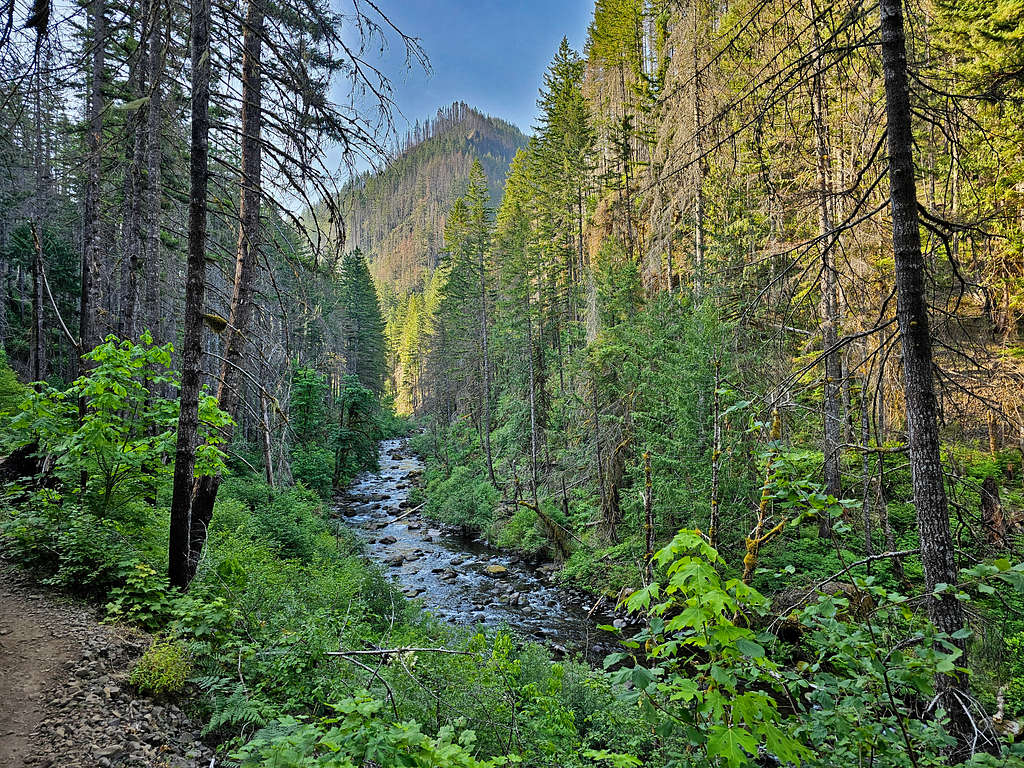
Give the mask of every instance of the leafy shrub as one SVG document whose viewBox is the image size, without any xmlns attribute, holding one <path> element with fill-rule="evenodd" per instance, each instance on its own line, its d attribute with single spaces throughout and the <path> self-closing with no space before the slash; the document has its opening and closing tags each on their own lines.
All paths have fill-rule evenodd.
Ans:
<svg viewBox="0 0 1024 768">
<path fill-rule="evenodd" d="M 498 547 L 509 549 L 514 549 L 531 554 L 536 554 L 542 551 L 547 545 L 547 540 L 540 526 L 537 515 L 534 511 L 526 508 L 519 508 L 510 518 L 501 523 L 494 524 L 497 529 L 494 538 Z"/>
<path fill-rule="evenodd" d="M 647 614 L 649 626 L 625 644 L 634 651 L 633 663 L 614 671 L 612 678 L 633 687 L 625 696 L 637 702 L 660 737 L 686 741 L 712 760 L 734 767 L 757 764 L 763 751 L 783 762 L 814 766 L 855 765 L 862 755 L 871 754 L 874 766 L 945 766 L 952 741 L 941 718 L 920 719 L 917 702 L 932 700 L 936 674 L 954 674 L 961 652 L 951 641 L 971 634 L 962 629 L 951 638 L 909 612 L 906 597 L 875 584 L 874 577 L 855 578 L 855 588 L 875 605 L 870 619 L 877 627 L 851 619 L 851 602 L 846 596 L 820 595 L 818 601 L 791 615 L 788 620 L 799 624 L 802 637 L 796 665 L 784 665 L 777 659 L 792 652 L 772 634 L 757 631 L 758 618 L 767 613 L 767 600 L 753 588 L 736 579 L 723 579 L 719 573 L 723 561 L 698 532 L 682 530 L 655 558 L 665 569 L 665 580 L 655 582 L 626 599 L 629 609 Z M 1024 566 L 1013 567 L 1006 560 L 960 572 L 965 584 L 993 578 L 1024 589 Z M 624 661 L 629 654 L 619 653 L 606 658 L 606 667 Z M 878 626 L 896 630 L 879 634 Z M 900 638 L 901 626 L 909 636 Z"/>
<path fill-rule="evenodd" d="M 328 499 L 332 496 L 335 458 L 333 451 L 323 445 L 310 445 L 295 446 L 291 451 L 291 467 L 294 478 L 323 499 Z"/>
<path fill-rule="evenodd" d="M 178 413 L 177 400 L 153 394 L 154 386 L 178 387 L 178 376 L 170 369 L 172 345 L 157 346 L 147 331 L 137 343 L 111 336 L 84 356 L 92 365 L 64 391 L 46 386 L 30 392 L 6 431 L 4 448 L 8 449 L 37 444 L 39 454 L 51 456 L 55 474 L 68 489 L 77 489 L 83 475 L 88 478 L 85 501 L 92 512 L 101 517 L 116 513 L 139 496 L 151 495 L 155 485 L 169 478 L 173 468 L 163 457 L 174 454 Z M 211 396 L 203 396 L 200 403 L 200 440 L 197 449 L 196 473 L 211 474 L 222 470 L 224 455 L 218 446 L 223 441 L 217 430 L 231 421 Z M 83 415 L 79 413 L 79 401 L 86 403 Z"/>
<path fill-rule="evenodd" d="M 14 412 L 27 393 L 28 389 L 18 379 L 16 374 L 9 366 L 6 354 L 0 347 L 0 418 Z"/>
<path fill-rule="evenodd" d="M 314 493 L 301 487 L 294 487 L 275 494 L 271 501 L 257 506 L 250 519 L 250 530 L 261 540 L 267 542 L 278 555 L 285 558 L 309 559 L 314 551 L 317 538 L 325 533 L 325 527 L 321 517 L 322 503 Z"/>
<path fill-rule="evenodd" d="M 406 766 L 410 768 L 486 768 L 498 763 L 476 760 L 471 753 L 476 734 L 467 730 L 457 735 L 451 727 L 442 728 L 435 738 L 422 733 L 419 725 L 413 722 L 389 724 L 381 715 L 384 703 L 364 694 L 359 697 L 343 701 L 334 707 L 338 715 L 313 723 L 303 722 L 293 717 L 285 717 L 259 732 L 254 739 L 232 756 L 240 761 L 241 768 L 356 768 L 371 762 L 386 766 Z"/>
<path fill-rule="evenodd" d="M 458 466 L 448 477 L 438 482 L 428 489 L 427 514 L 446 523 L 469 529 L 484 530 L 493 520 L 493 511 L 499 497 L 498 491 L 482 476 L 465 466 Z"/>
<path fill-rule="evenodd" d="M 151 631 L 163 627 L 172 617 L 175 607 L 175 602 L 169 591 L 166 578 L 157 574 L 156 570 L 146 563 L 137 561 L 128 561 L 120 564 L 126 575 L 123 584 L 111 590 L 111 599 L 107 605 L 108 619 L 133 623 Z"/>
<path fill-rule="evenodd" d="M 124 563 L 133 559 L 134 553 L 124 535 L 123 526 L 111 519 L 98 517 L 52 489 L 41 489 L 30 494 L 23 503 L 9 508 L 0 528 L 6 552 L 16 561 L 40 574 L 46 583 L 65 588 L 77 594 L 101 596 L 122 583 L 126 573 Z M 145 537 L 143 531 L 136 529 L 136 541 L 141 542 Z"/>
<path fill-rule="evenodd" d="M 1024 632 L 1006 639 L 1006 644 L 1008 652 L 1007 657 L 1009 661 L 1009 678 L 1006 685 L 1005 702 L 1007 713 L 1013 716 L 1019 716 L 1024 710 Z"/>
<path fill-rule="evenodd" d="M 182 692 L 192 670 L 192 658 L 186 646 L 181 641 L 165 639 L 154 641 L 139 660 L 130 675 L 129 680 L 140 692 L 157 696 L 178 694 Z"/>
</svg>

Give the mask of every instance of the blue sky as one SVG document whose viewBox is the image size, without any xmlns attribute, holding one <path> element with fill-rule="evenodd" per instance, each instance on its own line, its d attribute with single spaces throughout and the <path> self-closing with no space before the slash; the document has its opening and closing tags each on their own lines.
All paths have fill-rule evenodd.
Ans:
<svg viewBox="0 0 1024 768">
<path fill-rule="evenodd" d="M 432 73 L 429 77 L 417 68 L 406 71 L 400 49 L 393 44 L 385 54 L 383 69 L 392 79 L 399 108 L 410 122 L 435 114 L 437 107 L 461 100 L 483 112 L 509 120 L 528 133 L 535 117 L 537 96 L 543 74 L 564 35 L 577 50 L 581 49 L 592 14 L 593 0 L 414 0 L 383 0 L 378 4 L 404 33 L 418 37 L 431 61 Z M 400 133 L 406 127 L 400 120 Z"/>
</svg>

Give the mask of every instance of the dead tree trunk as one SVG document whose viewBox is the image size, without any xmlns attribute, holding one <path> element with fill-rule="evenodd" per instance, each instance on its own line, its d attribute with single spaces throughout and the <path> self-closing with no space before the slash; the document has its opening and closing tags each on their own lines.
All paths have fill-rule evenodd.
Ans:
<svg viewBox="0 0 1024 768">
<path fill-rule="evenodd" d="M 81 352 L 86 352 L 94 348 L 99 343 L 99 330 L 96 317 L 99 307 L 99 280 L 101 251 L 100 190 L 104 117 L 104 100 L 102 86 L 104 77 L 106 36 L 105 19 L 105 0 L 92 0 L 90 7 L 92 28 L 91 42 L 92 54 L 88 107 L 87 156 L 87 179 L 84 203 L 83 228 L 83 245 L 81 275 L 80 330 Z"/>
<path fill-rule="evenodd" d="M 38 69 L 35 76 L 36 84 L 34 99 L 34 170 L 33 241 L 34 251 L 32 272 L 33 276 L 31 349 L 30 353 L 31 361 L 30 370 L 33 381 L 40 381 L 44 379 L 47 371 L 43 290 L 43 274 L 44 270 L 42 242 L 44 237 L 42 226 L 43 210 L 44 179 L 46 172 L 44 165 L 44 150 L 42 138 L 42 117 L 41 100 L 42 78 Z"/>
<path fill-rule="evenodd" d="M 161 304 L 162 300 L 161 282 L 160 245 L 162 187 L 161 180 L 164 46 L 165 12 L 163 0 L 150 0 L 151 17 L 149 23 L 148 58 L 149 84 L 145 123 L 147 138 L 145 166 L 143 217 L 145 238 L 144 261 L 146 325 L 158 342 L 165 342 L 170 334 L 166 332 Z"/>
<path fill-rule="evenodd" d="M 940 453 L 929 319 L 925 290 L 925 265 L 921 247 L 914 162 L 912 154 L 913 143 L 902 0 L 880 0 L 881 53 L 886 95 L 888 156 L 897 300 L 897 319 L 902 340 L 905 404 L 914 498 L 930 617 L 939 630 L 952 635 L 965 627 L 964 609 L 951 590 L 933 594 L 938 584 L 956 584 L 957 574 Z M 962 758 L 978 748 L 978 733 L 968 708 L 970 699 L 968 682 L 961 674 L 939 675 L 936 680 L 938 704 L 949 714 L 951 731 L 958 741 L 957 756 Z M 951 640 L 966 654 L 966 643 L 962 640 Z M 957 662 L 958 666 L 967 663 L 963 656 Z"/>
<path fill-rule="evenodd" d="M 168 576 L 171 586 L 187 588 L 193 574 L 190 564 L 191 511 L 198 428 L 198 408 L 202 369 L 202 338 L 205 279 L 207 215 L 206 202 L 209 173 L 208 160 L 210 61 L 210 0 L 192 0 L 191 56 L 192 66 L 190 188 L 188 250 L 185 295 L 184 330 L 181 354 L 182 378 L 180 393 L 180 407 L 171 509 Z"/>
<path fill-rule="evenodd" d="M 817 27 L 817 11 L 813 2 L 808 2 L 808 8 L 811 15 L 815 41 L 814 68 L 811 85 L 811 114 L 815 143 L 816 193 L 818 213 L 818 245 L 821 259 L 820 280 L 820 301 L 822 352 L 824 367 L 823 400 L 823 455 L 824 463 L 823 480 L 828 493 L 837 498 L 842 497 L 840 454 L 841 436 L 840 391 L 842 376 L 841 365 L 837 349 L 838 335 L 836 276 L 832 253 L 835 240 L 831 212 L 831 165 L 821 58 L 821 42 Z M 832 535 L 831 520 L 827 515 L 821 515 L 819 523 L 819 534 L 824 538 Z"/>
<path fill-rule="evenodd" d="M 694 166 L 694 235 L 693 290 L 695 299 L 699 302 L 703 295 L 705 263 L 705 231 L 704 227 L 705 211 L 704 184 L 707 164 L 703 154 L 703 112 L 701 99 L 702 73 L 700 58 L 699 19 L 698 4 L 695 0 L 692 7 L 693 85 L 694 149 L 697 160 Z"/>
<path fill-rule="evenodd" d="M 998 486 L 993 476 L 987 476 L 983 482 L 981 490 L 981 505 L 982 521 L 987 543 L 991 546 L 999 548 L 1005 547 L 1006 537 L 1006 529 L 1005 520 L 1002 513 L 1001 502 Z"/>
<path fill-rule="evenodd" d="M 262 192 L 262 143 L 262 81 L 261 62 L 264 27 L 264 12 L 261 0 L 249 0 L 243 34 L 241 139 L 241 184 L 240 223 L 230 315 L 226 333 L 224 358 L 221 368 L 217 395 L 220 408 L 234 419 L 237 414 L 241 388 L 243 357 L 252 315 L 257 259 L 260 242 L 260 208 Z M 190 565 L 195 568 L 206 540 L 207 528 L 212 516 L 221 477 L 210 475 L 198 480 L 193 500 L 190 539 Z M 230 440 L 231 430 L 227 427 L 225 439 Z"/>
<path fill-rule="evenodd" d="M 129 137 L 126 148 L 127 166 L 124 178 L 124 205 L 121 231 L 122 237 L 122 254 L 120 300 L 120 333 L 123 338 L 135 338 L 138 333 L 137 323 L 140 304 L 140 276 L 145 246 L 143 214 L 145 202 L 148 138 L 146 120 L 147 112 L 140 103 L 128 116 L 126 121 Z M 133 101 L 137 103 L 144 98 L 148 85 L 150 60 L 148 52 L 152 0 L 144 0 L 139 19 L 140 33 L 138 46 L 131 59 L 129 80 Z"/>
</svg>

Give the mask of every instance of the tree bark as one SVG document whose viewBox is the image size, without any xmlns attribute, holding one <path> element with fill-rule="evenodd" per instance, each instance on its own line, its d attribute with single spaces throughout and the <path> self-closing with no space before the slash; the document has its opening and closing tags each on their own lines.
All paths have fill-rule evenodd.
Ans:
<svg viewBox="0 0 1024 768">
<path fill-rule="evenodd" d="M 143 261 L 145 231 L 143 217 L 146 180 L 148 140 L 146 117 L 148 111 L 139 106 L 129 114 L 126 121 L 129 137 L 126 150 L 128 161 L 124 179 L 124 203 L 122 225 L 122 256 L 119 324 L 121 337 L 132 339 L 138 335 L 137 321 L 140 304 L 140 277 Z M 148 54 L 149 26 L 152 22 L 152 0 L 143 0 L 139 20 L 139 44 L 130 62 L 129 80 L 133 101 L 143 98 L 148 87 L 150 58 Z"/>
<path fill-rule="evenodd" d="M 161 286 L 161 252 L 160 245 L 162 182 L 161 178 L 162 139 L 164 44 L 163 36 L 165 22 L 163 0 L 150 0 L 151 18 L 149 22 L 148 56 L 149 84 L 145 129 L 147 137 L 145 164 L 143 219 L 145 234 L 144 258 L 146 325 L 158 343 L 165 342 L 168 338 L 161 309 L 162 295 Z"/>
<path fill-rule="evenodd" d="M 47 370 L 43 292 L 43 245 L 44 235 L 42 225 L 44 207 L 43 202 L 45 169 L 44 164 L 44 150 L 42 138 L 42 116 L 41 101 L 42 79 L 38 69 L 35 76 L 36 85 L 34 99 L 34 134 L 35 142 L 34 159 L 35 183 L 33 207 L 33 279 L 32 312 L 31 377 L 33 381 L 41 381 L 45 378 Z"/>
<path fill-rule="evenodd" d="M 264 26 L 264 12 L 261 0 L 249 0 L 243 34 L 241 138 L 241 184 L 240 223 L 230 315 L 226 332 L 224 359 L 221 366 L 217 397 L 220 408 L 234 419 L 237 415 L 240 396 L 243 356 L 252 315 L 257 260 L 260 243 L 260 221 L 262 154 L 261 135 L 262 127 L 262 80 L 261 63 Z M 195 568 L 204 545 L 221 479 L 219 475 L 201 477 L 196 486 L 192 508 L 190 539 L 190 565 Z M 228 426 L 224 438 L 229 441 L 233 432 Z"/>
<path fill-rule="evenodd" d="M 814 65 L 811 87 L 811 115 L 815 143 L 816 195 L 818 212 L 819 248 L 821 260 L 820 283 L 821 302 L 820 306 L 822 347 L 824 370 L 823 397 L 823 478 L 826 491 L 837 499 L 842 497 L 840 453 L 841 444 L 840 389 L 842 374 L 840 359 L 836 347 L 838 340 L 838 326 L 835 269 L 831 254 L 835 239 L 831 211 L 831 167 L 821 60 L 821 42 L 817 27 L 817 11 L 812 1 L 808 5 L 815 42 Z M 831 521 L 827 515 L 822 515 L 819 522 L 819 535 L 824 538 L 832 536 Z"/>
<path fill-rule="evenodd" d="M 168 576 L 172 587 L 186 588 L 194 574 L 190 564 L 191 511 L 198 428 L 198 407 L 202 370 L 202 337 L 205 288 L 207 214 L 206 201 L 209 174 L 208 157 L 210 66 L 210 0 L 192 0 L 191 56 L 192 66 L 190 187 L 188 249 L 185 295 L 184 330 L 181 353 L 182 378 L 180 394 L 180 406 L 170 523 Z"/>
<path fill-rule="evenodd" d="M 705 262 L 705 233 L 704 224 L 705 214 L 704 183 L 706 164 L 703 154 L 703 112 L 701 99 L 702 73 L 700 58 L 699 25 L 698 1 L 694 0 L 691 10 L 692 14 L 693 54 L 693 100 L 694 144 L 697 160 L 694 166 L 694 261 L 693 290 L 695 299 L 699 302 L 703 298 Z"/>
<path fill-rule="evenodd" d="M 101 250 L 100 189 L 104 119 L 104 103 L 103 86 L 105 63 L 105 0 L 92 0 L 90 5 L 92 20 L 91 46 L 92 50 L 90 95 L 88 100 L 87 163 L 87 180 L 84 203 L 83 228 L 83 249 L 81 273 L 80 334 L 80 351 L 85 354 L 99 344 L 99 330 L 96 315 L 99 309 L 99 281 Z"/>
<path fill-rule="evenodd" d="M 951 635 L 965 627 L 964 609 L 951 590 L 932 595 L 939 583 L 956 584 L 957 576 L 940 452 L 928 310 L 925 293 L 925 266 L 922 252 L 918 215 L 905 36 L 901 0 L 880 0 L 881 53 L 886 95 L 889 176 L 890 180 L 898 322 L 902 341 L 905 404 L 914 498 L 930 617 L 939 630 Z M 956 756 L 960 759 L 975 750 L 977 735 L 968 710 L 969 688 L 966 678 L 957 674 L 936 677 L 938 704 L 949 714 L 951 732 L 957 740 Z M 952 640 L 965 654 L 956 664 L 966 664 L 966 643 L 962 640 Z"/>
<path fill-rule="evenodd" d="M 981 490 L 981 503 L 982 521 L 987 543 L 992 547 L 1001 548 L 1005 546 L 1007 533 L 1005 521 L 1002 511 L 1001 502 L 998 485 L 994 477 L 988 475 L 983 482 Z"/>
</svg>

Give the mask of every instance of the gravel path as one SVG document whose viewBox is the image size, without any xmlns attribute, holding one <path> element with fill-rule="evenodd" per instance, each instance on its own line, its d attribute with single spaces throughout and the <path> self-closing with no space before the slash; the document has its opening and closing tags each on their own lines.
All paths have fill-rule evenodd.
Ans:
<svg viewBox="0 0 1024 768">
<path fill-rule="evenodd" d="M 126 766 L 148 766 L 154 768 L 208 768 L 213 754 L 200 741 L 199 728 L 177 706 L 157 702 L 133 693 L 127 681 L 132 665 L 151 640 L 140 632 L 98 624 L 93 608 L 71 603 L 38 587 L 15 569 L 0 564 L 0 766 L 7 768 L 110 768 Z"/>
</svg>

